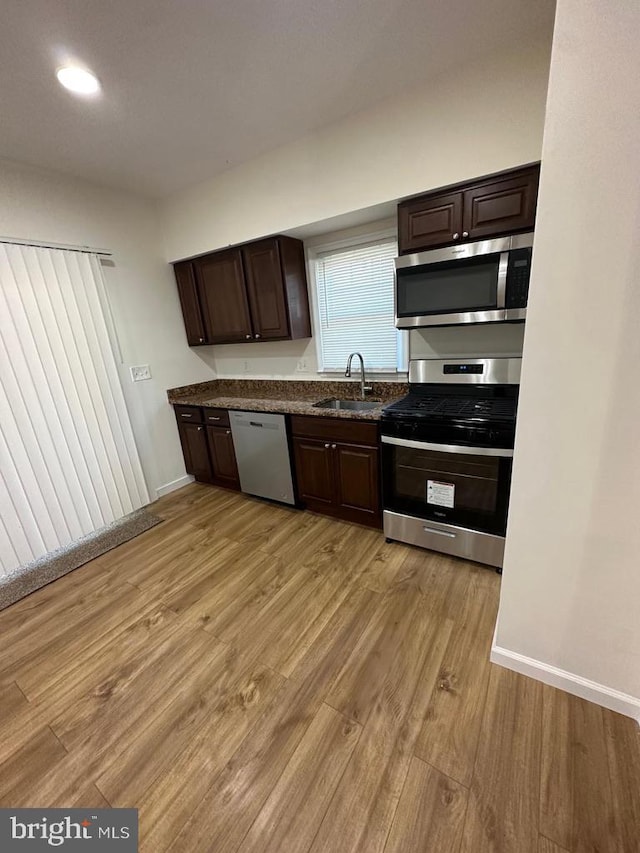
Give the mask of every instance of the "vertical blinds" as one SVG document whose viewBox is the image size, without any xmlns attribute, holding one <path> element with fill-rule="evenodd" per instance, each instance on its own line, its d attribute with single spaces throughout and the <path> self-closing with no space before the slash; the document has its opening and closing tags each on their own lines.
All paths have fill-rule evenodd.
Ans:
<svg viewBox="0 0 640 853">
<path fill-rule="evenodd" d="M 318 253 L 315 268 L 319 322 L 320 365 L 323 370 L 344 369 L 348 355 L 354 351 L 361 351 L 367 368 L 374 370 L 402 370 L 402 339 L 394 324 L 394 260 L 398 251 L 395 238 L 343 249 Z"/>
<path fill-rule="evenodd" d="M 103 314 L 104 292 L 98 256 L 87 253 L 0 243 L 0 572 L 5 574 L 53 550 L 58 549 L 148 503 L 148 495 Z"/>
</svg>

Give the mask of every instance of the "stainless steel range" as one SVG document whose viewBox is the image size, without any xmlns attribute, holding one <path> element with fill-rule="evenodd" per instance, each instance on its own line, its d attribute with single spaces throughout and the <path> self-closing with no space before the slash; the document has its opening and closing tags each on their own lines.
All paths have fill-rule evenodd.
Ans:
<svg viewBox="0 0 640 853">
<path fill-rule="evenodd" d="M 384 409 L 381 424 L 383 473 L 384 531 L 387 538 L 466 558 L 500 568 L 503 562 L 521 362 L 519 358 L 412 360 L 409 369 L 410 390 L 408 396 Z"/>
</svg>

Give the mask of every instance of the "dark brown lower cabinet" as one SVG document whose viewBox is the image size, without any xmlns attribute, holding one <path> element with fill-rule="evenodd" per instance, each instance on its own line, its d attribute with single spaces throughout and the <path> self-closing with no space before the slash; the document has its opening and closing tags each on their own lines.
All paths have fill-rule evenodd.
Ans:
<svg viewBox="0 0 640 853">
<path fill-rule="evenodd" d="M 294 416 L 292 420 L 293 443 L 295 458 L 296 477 L 299 500 L 311 510 L 374 527 L 381 527 L 381 509 L 379 475 L 379 456 L 377 444 L 377 428 L 375 424 L 364 424 L 346 420 L 336 421 Z"/>
<path fill-rule="evenodd" d="M 336 472 L 336 493 L 337 505 L 343 517 L 347 518 L 351 516 L 360 518 L 364 515 L 376 521 L 379 527 L 380 502 L 379 497 L 379 457 L 377 448 L 337 443 L 334 451 Z"/>
<path fill-rule="evenodd" d="M 329 444 L 320 440 L 294 438 L 294 448 L 297 477 L 298 495 L 299 499 L 312 508 L 322 512 L 324 507 L 330 507 L 335 504 L 334 464 L 334 457 Z"/>
<path fill-rule="evenodd" d="M 377 528 L 381 527 L 381 510 L 378 443 L 378 429 L 375 423 L 343 419 L 302 416 L 292 416 L 291 421 L 298 498 L 301 504 L 314 511 Z M 228 411 L 221 409 L 176 404 L 175 411 L 187 471 L 199 481 L 238 490 L 240 485 Z"/>
<path fill-rule="evenodd" d="M 232 436 L 230 428 L 222 427 L 213 427 L 207 426 L 206 430 L 212 471 L 211 482 L 228 488 L 239 489 L 240 485 L 236 459 Z"/>
<path fill-rule="evenodd" d="M 203 424 L 179 422 L 178 427 L 185 463 L 186 471 L 200 481 L 211 482 L 212 472 L 207 442 L 206 428 Z"/>
<path fill-rule="evenodd" d="M 240 486 L 232 435 L 229 425 L 228 411 L 220 409 L 202 408 L 195 406 L 176 405 L 174 408 L 187 472 L 195 477 L 198 481 L 239 490 Z"/>
</svg>

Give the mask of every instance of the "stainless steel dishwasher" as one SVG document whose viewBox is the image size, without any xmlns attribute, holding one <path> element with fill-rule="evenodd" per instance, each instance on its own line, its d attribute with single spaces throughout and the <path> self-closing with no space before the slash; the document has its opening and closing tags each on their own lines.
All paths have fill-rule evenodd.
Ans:
<svg viewBox="0 0 640 853">
<path fill-rule="evenodd" d="M 238 411 L 230 411 L 230 421 L 242 492 L 294 505 L 295 500 L 285 419 L 285 415 Z"/>
</svg>

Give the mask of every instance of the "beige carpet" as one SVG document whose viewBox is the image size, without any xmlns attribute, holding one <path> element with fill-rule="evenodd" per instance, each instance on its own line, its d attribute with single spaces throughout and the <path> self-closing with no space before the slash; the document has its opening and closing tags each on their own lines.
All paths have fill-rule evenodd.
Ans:
<svg viewBox="0 0 640 853">
<path fill-rule="evenodd" d="M 21 567 L 0 580 L 0 611 L 38 589 L 81 566 L 93 559 L 122 544 L 160 523 L 162 519 L 142 508 L 99 530 L 92 533 L 64 548 L 55 551 L 31 563 Z"/>
</svg>

